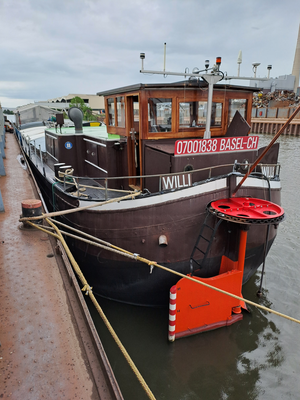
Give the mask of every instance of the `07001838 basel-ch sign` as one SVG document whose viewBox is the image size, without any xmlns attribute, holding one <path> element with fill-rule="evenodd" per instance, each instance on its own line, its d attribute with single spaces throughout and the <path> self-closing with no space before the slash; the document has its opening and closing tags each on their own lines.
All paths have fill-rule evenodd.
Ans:
<svg viewBox="0 0 300 400">
<path fill-rule="evenodd" d="M 206 153 L 221 152 L 250 150 L 257 149 L 258 146 L 259 136 L 245 136 L 241 137 L 216 138 L 208 139 L 201 139 L 179 140 L 175 141 L 175 150 L 174 155 L 178 155 L 197 154 Z"/>
</svg>

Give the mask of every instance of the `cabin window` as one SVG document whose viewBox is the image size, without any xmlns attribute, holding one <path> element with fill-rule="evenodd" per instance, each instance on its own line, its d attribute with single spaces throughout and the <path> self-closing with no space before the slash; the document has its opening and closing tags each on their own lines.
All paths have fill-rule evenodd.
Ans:
<svg viewBox="0 0 300 400">
<path fill-rule="evenodd" d="M 167 132 L 171 131 L 172 123 L 172 98 L 149 98 L 148 103 L 148 114 L 149 128 L 149 132 Z"/>
<path fill-rule="evenodd" d="M 222 103 L 218 103 L 214 102 L 212 104 L 211 120 L 211 124 L 212 128 L 213 126 L 217 127 L 222 125 Z"/>
<path fill-rule="evenodd" d="M 124 96 L 122 96 L 116 98 L 117 108 L 117 123 L 118 127 L 122 127 L 125 128 L 125 103 Z"/>
<path fill-rule="evenodd" d="M 193 101 L 191 102 L 179 102 L 179 128 L 183 129 L 192 128 L 205 128 L 206 124 L 207 108 L 207 101 Z M 211 122 L 211 126 L 221 126 L 222 118 L 222 103 L 218 103 L 212 102 Z"/>
<path fill-rule="evenodd" d="M 134 118 L 135 123 L 137 121 L 138 123 L 139 119 L 139 103 L 138 99 L 136 100 L 134 100 L 133 104 Z"/>
<path fill-rule="evenodd" d="M 239 112 L 244 119 L 246 119 L 247 104 L 247 100 L 245 99 L 230 99 L 229 102 L 229 123 L 230 123 L 234 116 L 237 110 Z"/>
<path fill-rule="evenodd" d="M 109 124 L 111 126 L 115 126 L 115 111 L 114 98 L 110 98 L 107 100 L 108 104 L 108 108 Z"/>
</svg>

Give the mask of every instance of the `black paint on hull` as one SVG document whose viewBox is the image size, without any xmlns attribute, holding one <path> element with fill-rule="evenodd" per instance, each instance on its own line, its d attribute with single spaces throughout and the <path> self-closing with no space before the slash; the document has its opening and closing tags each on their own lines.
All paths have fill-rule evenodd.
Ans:
<svg viewBox="0 0 300 400">
<path fill-rule="evenodd" d="M 169 301 L 169 292 L 171 287 L 179 281 L 179 276 L 155 267 L 151 274 L 149 266 L 141 262 L 123 261 L 125 262 L 101 259 L 79 251 L 74 241 L 69 240 L 69 246 L 78 263 L 82 266 L 82 270 L 89 284 L 93 287 L 93 291 L 96 295 L 117 301 L 136 305 L 158 307 L 167 306 Z M 247 251 L 245 261 L 243 285 L 251 278 L 263 261 L 262 255 L 264 244 L 258 247 Z M 221 260 L 221 257 L 207 259 L 207 267 L 195 275 L 202 277 L 210 277 L 218 274 Z M 174 271 L 186 274 L 190 273 L 189 266 L 189 261 L 181 262 L 163 265 Z M 272 246 L 273 238 L 268 244 L 268 249 Z"/>
<path fill-rule="evenodd" d="M 151 273 L 148 265 L 137 262 L 128 261 L 122 257 L 110 254 L 106 251 L 102 252 L 92 246 L 73 239 L 68 239 L 69 246 L 93 290 L 97 295 L 118 301 L 132 304 L 148 306 L 163 306 L 168 305 L 169 289 L 181 278 L 155 267 Z M 144 229 L 152 231 L 148 234 L 151 238 L 159 225 L 157 220 L 154 225 L 144 226 L 141 217 L 137 218 L 137 225 L 133 227 L 134 218 L 129 213 L 126 218 L 126 211 L 117 213 L 122 217 L 123 225 L 125 219 L 129 227 L 125 233 L 127 237 L 110 237 L 97 235 L 99 226 L 103 225 L 103 231 L 116 231 L 118 222 L 117 215 L 113 217 L 111 212 L 102 213 L 104 221 L 101 225 L 101 213 L 88 211 L 82 218 L 82 212 L 66 216 L 69 224 L 95 236 L 155 261 L 175 271 L 185 274 L 190 273 L 189 258 L 205 215 L 205 208 L 213 195 L 209 193 L 198 199 L 198 212 L 194 212 L 194 217 L 199 219 L 187 228 L 184 224 L 176 227 L 177 234 L 169 232 L 171 235 L 178 236 L 168 248 L 169 256 L 165 258 L 158 256 L 158 245 L 142 247 L 138 229 Z M 236 223 L 230 229 L 227 222 L 221 225 L 221 230 L 217 239 L 215 248 L 211 252 L 203 269 L 196 276 L 209 277 L 218 274 L 222 255 L 225 254 L 235 261 L 237 257 L 236 250 L 239 236 Z M 244 277 L 244 284 L 252 276 L 263 261 L 263 252 L 266 235 L 266 226 L 254 226 L 250 228 L 246 255 Z M 64 193 L 57 191 L 40 173 L 32 162 L 30 163 L 48 207 L 52 209 L 53 189 L 55 193 L 55 206 L 61 210 L 76 206 L 77 200 Z M 249 195 L 257 197 L 257 189 L 241 189 L 241 196 Z M 223 189 L 213 193 L 214 199 L 228 197 L 228 192 Z M 276 229 L 272 226 L 268 246 L 268 250 L 276 236 Z M 170 217 L 165 209 L 160 214 L 160 218 Z M 184 255 L 179 260 L 178 253 L 180 246 Z M 111 219 L 115 220 L 111 226 L 106 226 Z M 132 244 L 133 249 L 126 247 L 127 243 Z M 176 218 L 173 204 L 173 217 Z M 166 232 L 170 229 L 166 226 Z M 186 200 L 190 202 L 194 200 Z"/>
</svg>

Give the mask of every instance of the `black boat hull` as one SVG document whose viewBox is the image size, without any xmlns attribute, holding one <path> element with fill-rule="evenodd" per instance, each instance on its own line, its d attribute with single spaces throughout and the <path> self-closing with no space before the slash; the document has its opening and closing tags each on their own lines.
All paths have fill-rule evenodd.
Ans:
<svg viewBox="0 0 300 400">
<path fill-rule="evenodd" d="M 158 268 L 154 266 L 152 273 L 149 265 L 136 261 L 116 261 L 97 258 L 78 250 L 75 241 L 69 240 L 70 248 L 76 259 L 83 270 L 86 278 L 89 283 L 93 288 L 94 294 L 108 299 L 141 306 L 160 307 L 168 306 L 170 288 L 177 283 L 180 277 Z M 264 245 L 247 250 L 245 262 L 243 284 L 247 282 L 256 272 L 258 267 L 263 261 L 263 251 Z M 206 267 L 196 276 L 205 277 L 218 275 L 221 257 L 207 259 Z M 184 262 L 170 263 L 165 266 L 172 270 L 184 274 L 190 273 L 189 261 Z M 269 250 L 274 240 L 274 238 L 268 242 L 268 248 Z"/>
<path fill-rule="evenodd" d="M 123 209 L 121 203 L 114 209 L 93 209 L 77 212 L 60 217 L 62 222 L 81 231 L 165 266 L 174 271 L 186 274 L 190 273 L 190 257 L 206 215 L 207 204 L 212 200 L 230 197 L 229 188 L 232 184 L 231 180 L 238 177 L 230 174 L 225 180 L 224 187 L 220 186 L 221 179 L 216 179 L 182 191 L 177 197 L 156 202 L 154 195 L 140 200 L 141 206 L 131 207 L 139 200 L 130 200 Z M 149 265 L 127 259 L 123 256 L 108 251 L 74 238 L 67 238 L 67 242 L 95 294 L 121 302 L 146 306 L 167 306 L 170 287 L 181 278 L 154 266 L 152 273 Z M 239 224 L 224 221 L 219 228 L 208 256 L 202 269 L 193 272 L 199 277 L 210 277 L 218 274 L 222 255 L 226 255 L 233 260 L 237 259 L 237 252 L 239 237 Z M 267 225 L 250 225 L 247 244 L 243 284 L 249 280 L 263 261 L 265 244 L 267 235 Z M 30 163 L 48 206 L 52 208 L 52 199 L 55 198 L 55 209 L 63 211 L 78 206 L 78 200 L 55 188 L 39 171 L 31 161 Z M 258 186 L 249 187 L 245 186 L 240 191 L 240 196 L 266 198 L 266 190 L 260 187 L 257 179 Z M 277 230 L 275 225 L 270 226 L 267 252 L 275 239 Z M 271 200 L 280 205 L 280 188 L 271 189 Z M 168 239 L 168 246 L 159 247 L 159 237 L 163 233 Z M 218 187 L 207 192 L 209 183 Z"/>
</svg>

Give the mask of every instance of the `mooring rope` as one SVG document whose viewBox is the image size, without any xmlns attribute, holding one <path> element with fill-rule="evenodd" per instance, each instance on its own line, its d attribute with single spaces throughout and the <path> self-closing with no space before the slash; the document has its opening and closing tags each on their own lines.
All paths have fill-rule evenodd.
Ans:
<svg viewBox="0 0 300 400">
<path fill-rule="evenodd" d="M 27 221 L 31 221 L 45 219 L 50 217 L 54 217 L 73 213 L 80 211 L 105 205 L 116 202 L 120 202 L 120 201 L 128 199 L 132 199 L 141 194 L 141 190 L 136 192 L 132 192 L 131 194 L 117 198 L 114 198 L 109 200 L 87 205 L 88 206 L 78 207 L 74 208 L 60 211 L 43 214 L 41 216 L 27 217 L 23 217 L 18 220 L 22 222 Z"/>
<path fill-rule="evenodd" d="M 150 266 L 150 268 L 157 267 L 171 273 L 190 280 L 194 282 L 207 287 L 224 294 L 239 300 L 243 301 L 248 304 L 287 319 L 300 324 L 300 320 L 297 319 L 271 309 L 239 296 L 233 294 L 224 290 L 217 288 L 202 281 L 197 280 L 194 278 L 176 271 L 170 269 L 155 262 L 156 261 L 151 261 L 135 253 L 133 253 L 116 246 L 97 238 L 71 227 L 57 221 L 55 222 L 72 230 L 85 236 L 94 239 L 92 240 L 88 240 L 83 238 L 64 231 L 61 231 L 63 234 L 76 239 L 81 240 L 86 243 L 90 244 L 129 258 L 138 261 L 142 262 Z"/>
<path fill-rule="evenodd" d="M 44 227 L 35 224 L 29 221 L 27 223 L 34 227 L 39 229 L 44 232 L 51 235 L 57 239 L 61 242 L 71 262 L 73 267 L 83 286 L 82 291 L 87 295 L 88 295 L 95 306 L 102 319 L 125 358 L 131 368 L 145 391 L 148 397 L 152 400 L 156 400 L 155 397 L 144 379 L 120 340 L 114 330 L 96 299 L 92 291 L 92 287 L 88 283 L 85 278 L 79 266 L 73 256 L 63 237 L 61 232 L 55 224 L 46 217 L 46 220 L 56 233 L 50 231 Z"/>
<path fill-rule="evenodd" d="M 55 224 L 58 224 L 92 239 L 92 240 L 85 239 L 76 235 L 74 235 L 68 232 L 60 231 L 65 235 L 84 242 L 101 248 L 129 258 L 146 264 L 150 266 L 150 268 L 157 267 L 171 273 L 190 280 L 194 282 L 207 287 L 224 294 L 234 298 L 242 301 L 255 307 L 274 314 L 300 324 L 300 320 L 294 318 L 261 305 L 249 300 L 213 286 L 189 276 L 173 270 L 167 267 L 161 265 L 155 262 L 142 257 L 138 254 L 130 252 L 93 236 L 57 221 L 55 221 Z"/>
<path fill-rule="evenodd" d="M 150 268 L 157 267 L 171 273 L 194 282 L 226 295 L 229 296 L 263 310 L 300 324 L 300 320 L 294 318 L 261 305 L 249 300 L 213 286 L 192 277 L 170 269 L 170 268 L 163 266 L 154 261 L 151 261 L 137 254 L 128 251 L 97 238 L 57 221 L 54 222 L 50 219 L 46 217 L 46 221 L 50 226 L 50 228 L 48 227 L 37 225 L 30 221 L 31 218 L 21 218 L 20 220 L 25 221 L 32 226 L 39 229 L 44 232 L 51 235 L 57 239 L 60 240 L 71 262 L 73 267 L 83 286 L 82 291 L 90 297 L 98 312 L 131 368 L 150 399 L 155 400 L 155 398 L 153 394 L 120 340 L 112 327 L 95 297 L 92 291 L 92 287 L 87 282 L 81 270 L 68 247 L 64 239 L 63 234 L 84 242 L 90 244 L 143 263 L 147 264 Z M 62 231 L 56 226 L 57 223 L 85 236 L 94 239 L 92 240 L 88 240 L 68 232 Z M 50 231 L 49 229 L 55 230 L 56 233 Z M 35 219 L 41 219 L 41 217 L 35 217 Z"/>
</svg>

